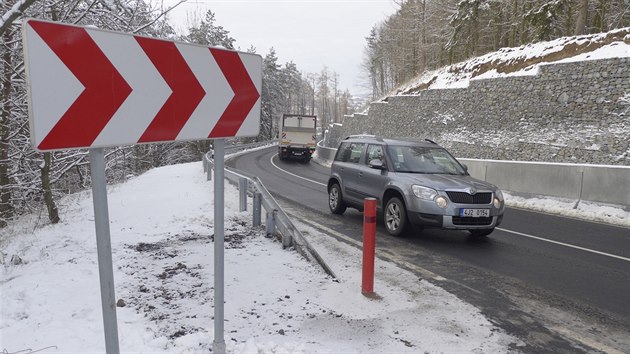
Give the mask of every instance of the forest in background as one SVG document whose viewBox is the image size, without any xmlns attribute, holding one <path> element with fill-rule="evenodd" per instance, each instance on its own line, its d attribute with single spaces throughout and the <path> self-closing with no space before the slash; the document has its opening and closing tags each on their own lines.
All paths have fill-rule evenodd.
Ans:
<svg viewBox="0 0 630 354">
<path fill-rule="evenodd" d="M 0 228 L 24 213 L 35 213 L 41 216 L 41 224 L 59 222 L 62 218 L 55 203 L 61 196 L 88 188 L 90 184 L 88 151 L 84 149 L 41 153 L 34 150 L 29 139 L 28 106 L 21 34 L 21 20 L 28 17 L 81 25 L 90 25 L 109 30 L 256 53 L 256 48 L 236 48 L 228 27 L 221 26 L 212 11 L 202 14 L 197 22 L 189 26 L 187 34 L 176 34 L 168 19 L 168 9 L 159 8 L 144 0 L 2 0 L 0 7 Z M 558 0 L 548 1 L 526 0 L 395 0 L 398 10 L 381 23 L 375 25 L 366 38 L 365 58 L 362 65 L 371 85 L 373 98 L 379 98 L 402 84 L 427 71 L 499 49 L 570 35 L 601 32 L 630 25 L 630 0 Z M 274 48 L 263 56 L 263 84 L 261 96 L 261 129 L 258 137 L 246 140 L 265 141 L 276 137 L 278 119 L 283 113 L 316 114 L 323 126 L 343 120 L 343 116 L 358 109 L 350 92 L 339 89 L 339 74 L 324 67 L 320 73 L 302 73 L 294 62 L 280 63 Z M 106 172 L 109 183 L 120 182 L 153 168 L 171 164 L 196 161 L 211 148 L 211 140 L 196 142 L 147 144 L 106 149 Z"/>
<path fill-rule="evenodd" d="M 397 12 L 378 25 L 374 26 L 366 40 L 366 51 L 362 65 L 372 87 L 372 99 L 378 99 L 425 72 L 489 53 L 505 47 L 516 47 L 530 43 L 555 39 L 561 37 L 605 32 L 618 28 L 630 26 L 630 1 L 624 0 L 419 0 L 399 0 Z"/>
<path fill-rule="evenodd" d="M 0 228 L 6 226 L 13 219 L 26 213 L 40 214 L 41 224 L 58 222 L 62 219 L 56 202 L 61 196 L 90 188 L 90 175 L 88 150 L 82 149 L 41 153 L 33 149 L 30 140 L 27 93 L 21 33 L 21 19 L 34 18 L 80 25 L 91 25 L 104 29 L 209 46 L 216 46 L 256 53 L 256 49 L 252 47 L 245 50 L 234 48 L 235 39 L 231 37 L 228 29 L 218 24 L 213 11 L 202 14 L 197 22 L 189 26 L 187 33 L 182 35 L 175 32 L 168 19 L 168 9 L 153 6 L 148 0 L 8 0 L 0 2 Z M 266 141 L 277 137 L 277 118 L 284 113 L 316 114 L 326 124 L 340 120 L 342 115 L 352 113 L 353 106 L 350 93 L 338 88 L 338 74 L 325 68 L 319 73 L 302 74 L 294 62 L 280 64 L 273 48 L 263 56 L 263 74 L 261 128 L 259 136 L 244 141 Z M 201 156 L 211 148 L 211 140 L 210 141 L 147 144 L 106 149 L 106 171 L 108 182 L 117 183 L 156 167 L 200 160 Z"/>
</svg>

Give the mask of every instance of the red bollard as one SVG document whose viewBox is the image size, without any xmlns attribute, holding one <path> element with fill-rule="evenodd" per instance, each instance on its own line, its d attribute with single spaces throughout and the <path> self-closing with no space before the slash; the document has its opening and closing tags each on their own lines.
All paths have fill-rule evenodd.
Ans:
<svg viewBox="0 0 630 354">
<path fill-rule="evenodd" d="M 373 294 L 374 274 L 375 248 L 376 218 L 376 210 L 377 200 L 374 198 L 364 198 L 364 214 L 363 237 L 363 259 L 362 282 L 362 294 Z"/>
</svg>

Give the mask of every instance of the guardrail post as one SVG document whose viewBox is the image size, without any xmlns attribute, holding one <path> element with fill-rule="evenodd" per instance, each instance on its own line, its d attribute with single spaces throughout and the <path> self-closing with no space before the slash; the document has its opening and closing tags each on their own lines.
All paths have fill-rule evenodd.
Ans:
<svg viewBox="0 0 630 354">
<path fill-rule="evenodd" d="M 362 287 L 362 294 L 369 295 L 373 294 L 374 275 L 375 247 L 376 219 L 376 198 L 364 198 L 364 205 L 363 256 Z"/>
<path fill-rule="evenodd" d="M 282 241 L 283 249 L 290 247 L 293 245 L 293 228 L 289 227 L 286 228 L 286 232 L 282 234 Z M 274 218 L 276 215 L 277 210 L 274 210 Z M 290 230 L 291 232 L 288 231 Z"/>
<path fill-rule="evenodd" d="M 207 175 L 207 181 L 211 181 L 212 177 L 212 169 L 210 165 L 210 160 L 208 160 L 206 161 L 207 165 L 207 171 L 206 169 Z"/>
<path fill-rule="evenodd" d="M 207 171 L 208 166 L 207 165 L 207 161 L 205 155 L 203 155 L 202 158 L 202 164 L 204 173 L 208 172 Z"/>
<path fill-rule="evenodd" d="M 262 195 L 259 193 L 254 193 L 253 200 L 253 226 L 256 227 L 261 225 L 262 199 Z"/>
<path fill-rule="evenodd" d="M 247 211 L 247 187 L 248 183 L 247 178 L 241 177 L 239 179 L 239 211 L 244 212 L 242 211 Z"/>
<path fill-rule="evenodd" d="M 266 236 L 269 237 L 274 237 L 275 235 L 275 215 L 277 211 L 277 210 L 273 209 L 275 210 L 266 213 Z"/>
</svg>

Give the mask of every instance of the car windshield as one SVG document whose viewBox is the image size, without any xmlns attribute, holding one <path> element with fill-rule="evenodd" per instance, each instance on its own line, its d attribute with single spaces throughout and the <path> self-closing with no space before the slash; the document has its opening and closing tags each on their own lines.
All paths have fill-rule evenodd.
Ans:
<svg viewBox="0 0 630 354">
<path fill-rule="evenodd" d="M 387 146 L 387 153 L 393 164 L 394 171 L 398 172 L 409 173 L 438 174 L 467 175 L 467 173 L 459 163 L 443 148 L 438 148 L 415 146 Z"/>
</svg>

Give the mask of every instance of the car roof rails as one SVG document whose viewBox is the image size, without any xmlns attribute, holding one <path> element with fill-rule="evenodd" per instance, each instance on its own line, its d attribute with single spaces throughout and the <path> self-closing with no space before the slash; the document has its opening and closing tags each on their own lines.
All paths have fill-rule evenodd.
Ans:
<svg viewBox="0 0 630 354">
<path fill-rule="evenodd" d="M 352 139 L 350 138 L 355 138 L 362 139 L 360 138 L 371 139 L 369 138 L 375 139 L 378 141 L 383 141 L 382 137 L 376 135 L 366 134 L 355 134 L 357 135 L 351 135 L 347 136 L 342 140 Z"/>
<path fill-rule="evenodd" d="M 417 137 L 395 137 L 397 138 L 392 138 L 392 140 L 396 140 L 413 142 L 418 143 L 424 143 L 426 142 L 435 145 L 440 145 L 429 139 L 424 139 Z"/>
</svg>

